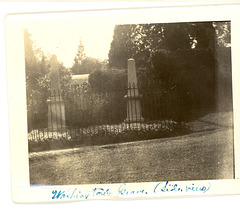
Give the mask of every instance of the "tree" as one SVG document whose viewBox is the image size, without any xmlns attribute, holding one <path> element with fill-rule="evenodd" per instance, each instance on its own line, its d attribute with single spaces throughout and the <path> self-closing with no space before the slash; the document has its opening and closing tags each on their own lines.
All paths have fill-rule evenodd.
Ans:
<svg viewBox="0 0 240 214">
<path fill-rule="evenodd" d="M 231 47 L 231 32 L 230 27 L 231 29 L 230 22 L 228 21 L 224 22 L 215 22 L 213 23 L 214 27 L 216 30 L 216 34 L 218 39 L 217 40 L 218 45 L 221 47 Z"/>
<path fill-rule="evenodd" d="M 35 128 L 35 126 L 38 128 L 47 126 L 47 99 L 49 99 L 50 94 L 50 57 L 45 56 L 43 52 L 35 47 L 35 42 L 31 39 L 31 35 L 28 30 L 24 30 L 24 40 L 25 62 L 26 83 L 27 101 L 28 128 L 30 130 Z M 62 85 L 66 87 L 70 82 L 71 77 L 69 72 L 62 64 L 58 63 L 58 67 L 60 78 Z"/>
<path fill-rule="evenodd" d="M 74 74 L 78 74 L 79 72 L 79 67 L 81 66 L 82 62 L 86 57 L 86 55 L 84 51 L 84 47 L 82 43 L 82 41 L 80 38 L 79 43 L 77 50 L 76 56 L 75 56 L 73 65 L 71 69 L 72 73 Z"/>
<path fill-rule="evenodd" d="M 80 39 L 77 51 L 76 57 L 75 57 L 80 65 L 82 61 L 83 60 L 86 58 L 86 55 L 84 51 L 84 47 L 82 43 L 82 40 Z"/>
<path fill-rule="evenodd" d="M 70 71 L 70 69 L 69 69 L 65 67 L 64 67 L 63 63 L 58 63 L 58 67 L 60 80 L 61 89 L 64 91 L 67 91 L 71 85 L 72 75 Z"/>
<path fill-rule="evenodd" d="M 216 52 L 215 56 L 217 64 L 217 70 L 218 74 L 217 83 L 217 95 L 219 99 L 218 100 L 218 110 L 221 111 L 228 111 L 233 109 L 232 100 L 232 78 L 231 51 L 231 39 L 230 22 L 214 22 L 214 26 L 216 30 L 217 41 L 216 44 Z"/>
<path fill-rule="evenodd" d="M 82 63 L 79 67 L 78 74 L 89 74 L 94 71 L 96 70 L 100 70 L 101 68 L 101 63 L 95 58 L 90 57 L 86 57 L 82 62 Z"/>
<path fill-rule="evenodd" d="M 110 67 L 122 68 L 126 68 L 126 63 L 128 58 L 133 57 L 136 61 L 136 65 L 139 67 L 145 67 L 151 66 L 152 61 L 152 56 L 159 52 L 163 51 L 161 50 L 170 51 L 186 50 L 199 49 L 214 48 L 214 41 L 212 38 L 214 37 L 215 33 L 212 22 L 204 22 L 202 23 L 168 23 L 148 24 L 126 25 L 119 25 L 115 26 L 113 39 L 111 45 L 109 53 L 109 63 Z"/>
<path fill-rule="evenodd" d="M 215 54 L 216 31 L 213 22 L 203 22 L 201 23 L 169 23 L 149 24 L 127 25 L 119 25 L 115 27 L 113 39 L 109 53 L 109 63 L 111 67 L 122 68 L 127 68 L 127 58 L 132 57 L 136 60 L 137 71 L 142 72 L 138 75 L 140 79 L 139 82 L 141 86 L 147 87 L 147 82 L 149 86 L 157 87 L 163 91 L 167 91 L 171 88 L 176 88 L 177 93 L 175 93 L 176 99 L 181 97 L 181 105 L 185 107 L 178 113 L 183 115 L 186 106 L 190 106 L 189 101 L 194 105 L 200 109 L 214 107 L 216 102 L 215 97 L 215 81 L 216 77 Z M 227 33 L 223 33 L 225 36 Z"/>
<path fill-rule="evenodd" d="M 126 89 L 127 85 L 127 71 L 123 69 L 119 69 L 111 68 L 112 69 L 102 70 L 96 70 L 89 75 L 89 80 L 88 80 L 91 87 L 94 91 L 103 92 L 116 92 L 123 91 L 123 89 Z"/>
<path fill-rule="evenodd" d="M 134 47 L 135 47 L 133 37 L 133 33 L 137 25 L 117 25 L 114 30 L 113 41 L 112 39 L 111 47 L 109 53 L 109 63 L 110 67 L 114 67 L 122 69 L 127 67 L 127 59 L 133 57 L 135 52 Z"/>
<path fill-rule="evenodd" d="M 136 63 L 138 67 L 146 67 L 151 65 L 151 59 L 152 55 L 162 49 L 167 50 L 190 49 L 191 47 L 192 37 L 190 37 L 189 33 L 191 26 L 189 23 L 183 23 L 163 24 L 148 24 L 126 25 L 117 25 L 114 30 L 114 34 L 113 39 L 109 53 L 109 61 L 110 67 L 126 68 L 126 63 L 128 58 L 132 57 L 136 59 Z"/>
<path fill-rule="evenodd" d="M 84 47 L 81 40 L 80 41 L 78 47 L 77 53 L 74 59 L 74 61 L 73 65 L 71 69 L 72 74 L 76 75 L 83 74 L 89 74 L 94 71 L 97 70 L 101 69 L 101 64 L 99 60 L 95 58 L 89 57 L 87 57 L 84 51 Z"/>
<path fill-rule="evenodd" d="M 30 93 L 33 91 L 40 91 L 41 89 L 42 78 L 48 71 L 47 72 L 46 62 L 45 58 L 40 50 L 35 48 L 35 42 L 31 40 L 31 35 L 25 28 L 24 33 L 24 40 L 25 58 L 25 62 L 26 80 L 26 84 L 27 92 Z M 37 56 L 42 56 L 42 60 L 40 57 Z"/>
</svg>

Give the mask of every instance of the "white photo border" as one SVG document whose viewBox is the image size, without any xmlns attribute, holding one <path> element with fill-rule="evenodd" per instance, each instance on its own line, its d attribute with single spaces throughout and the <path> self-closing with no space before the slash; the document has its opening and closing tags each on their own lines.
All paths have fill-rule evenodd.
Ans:
<svg viewBox="0 0 240 214">
<path fill-rule="evenodd" d="M 238 50 L 240 50 L 240 32 L 239 28 L 240 20 L 239 14 L 240 10 L 240 5 L 220 5 L 218 6 L 204 6 L 163 8 L 139 9 L 107 10 L 80 12 L 67 12 L 35 14 L 22 14 L 8 15 L 5 20 L 6 42 L 7 76 L 8 91 L 10 146 L 11 158 L 12 186 L 12 194 L 14 202 L 23 203 L 49 202 L 64 201 L 73 201 L 94 199 L 147 198 L 184 196 L 215 195 L 240 194 L 240 138 L 238 130 L 240 130 L 240 112 L 238 107 L 240 103 L 239 84 L 240 75 L 238 71 L 240 70 L 240 63 Z M 234 126 L 234 137 L 235 179 L 226 180 L 194 181 L 183 181 L 169 182 L 168 185 L 172 186 L 176 185 L 181 191 L 168 191 L 164 192 L 158 191 L 161 185 L 166 185 L 166 181 L 139 183 L 115 184 L 64 186 L 30 186 L 29 173 L 27 130 L 26 103 L 25 76 L 25 70 L 23 34 L 24 23 L 30 19 L 64 19 L 82 16 L 88 16 L 93 15 L 99 15 L 106 14 L 116 19 L 116 23 L 120 24 L 149 23 L 193 22 L 214 21 L 231 21 L 232 76 L 233 92 Z M 199 191 L 186 191 L 187 187 L 193 187 L 193 186 L 203 190 Z M 129 194 L 120 194 L 124 187 Z M 96 188 L 104 190 L 100 193 L 96 194 Z M 59 195 L 62 197 L 57 197 L 59 192 L 65 193 Z"/>
</svg>

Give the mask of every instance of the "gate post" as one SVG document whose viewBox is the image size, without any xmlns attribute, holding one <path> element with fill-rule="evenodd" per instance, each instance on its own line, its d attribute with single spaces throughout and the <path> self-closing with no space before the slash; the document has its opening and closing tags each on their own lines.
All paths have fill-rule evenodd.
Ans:
<svg viewBox="0 0 240 214">
<path fill-rule="evenodd" d="M 128 123 L 135 122 L 143 122 L 144 120 L 144 118 L 142 116 L 141 104 L 140 101 L 141 95 L 139 94 L 137 82 L 137 78 L 135 64 L 135 60 L 131 58 L 132 59 L 128 59 L 128 91 L 127 95 L 124 96 L 127 101 L 127 117 L 125 120 L 125 122 L 130 122 Z"/>
</svg>

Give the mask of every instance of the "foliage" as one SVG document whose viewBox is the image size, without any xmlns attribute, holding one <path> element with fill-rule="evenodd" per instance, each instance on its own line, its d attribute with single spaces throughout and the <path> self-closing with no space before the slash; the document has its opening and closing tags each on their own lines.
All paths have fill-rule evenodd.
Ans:
<svg viewBox="0 0 240 214">
<path fill-rule="evenodd" d="M 41 50 L 36 48 L 35 46 L 35 42 L 31 39 L 31 35 L 26 29 L 24 32 L 25 58 L 26 80 L 27 94 L 38 93 L 42 92 L 43 93 L 48 93 L 50 90 L 50 60 L 51 56 L 46 56 Z M 69 70 L 65 68 L 63 64 L 58 62 L 58 69 L 61 82 L 62 83 L 60 84 L 65 86 L 70 84 L 71 74 Z"/>
<path fill-rule="evenodd" d="M 99 91 L 91 87 L 87 83 L 80 86 L 73 86 L 69 87 L 65 92 L 64 90 L 63 98 L 66 104 L 65 106 L 66 118 L 66 122 L 67 126 L 72 127 L 86 127 L 91 125 L 106 124 L 111 124 L 117 122 L 122 122 L 125 118 L 125 113 L 124 93 L 120 91 L 121 92 L 116 92 L 108 93 L 103 91 Z"/>
<path fill-rule="evenodd" d="M 46 57 L 45 57 L 41 51 L 41 50 L 35 48 L 34 45 L 34 41 L 31 40 L 31 35 L 26 29 L 24 32 L 24 36 L 25 60 L 26 80 L 27 93 L 31 93 L 33 91 L 41 91 L 47 88 L 48 87 L 48 83 L 49 81 L 44 81 L 44 79 L 49 80 L 49 78 L 48 74 L 49 70 Z"/>
<path fill-rule="evenodd" d="M 175 23 L 173 24 L 147 24 L 125 25 L 117 25 L 114 30 L 114 34 L 113 39 L 109 53 L 109 63 L 111 67 L 124 68 L 126 67 L 127 59 L 133 57 L 136 61 L 137 67 L 145 67 L 151 65 L 151 56 L 160 50 L 163 50 L 190 49 L 194 38 L 189 36 L 189 32 L 192 27 L 191 24 L 185 23 Z"/>
<path fill-rule="evenodd" d="M 78 74 L 79 67 L 82 63 L 82 62 L 86 57 L 86 55 L 84 51 L 84 47 L 82 43 L 82 41 L 80 38 L 79 43 L 77 50 L 76 56 L 75 56 L 73 65 L 71 69 L 72 73 L 74 74 Z"/>
<path fill-rule="evenodd" d="M 114 34 L 109 53 L 109 65 L 113 68 L 127 68 L 127 59 L 131 57 L 135 58 L 138 75 L 139 86 L 144 89 L 153 86 L 162 92 L 167 91 L 171 88 L 176 87 L 176 99 L 180 99 L 183 107 L 178 114 L 185 114 L 191 109 L 194 118 L 202 111 L 213 111 L 216 107 L 216 74 L 217 70 L 216 61 L 216 44 L 222 46 L 226 49 L 230 44 L 230 22 L 201 22 L 197 23 L 173 23 L 122 25 L 117 25 L 114 30 Z"/>
<path fill-rule="evenodd" d="M 92 71 L 97 70 L 101 68 L 101 64 L 99 60 L 91 57 L 86 56 L 85 52 L 84 51 L 84 47 L 82 43 L 81 39 L 80 39 L 76 55 L 74 59 L 74 62 L 72 68 L 71 66 L 71 70 L 72 74 L 76 75 L 83 74 L 90 74 Z"/>
<path fill-rule="evenodd" d="M 25 60 L 26 86 L 27 102 L 28 126 L 29 130 L 36 126 L 47 127 L 47 105 L 46 101 L 49 99 L 50 89 L 50 60 L 51 56 L 47 56 L 39 49 L 35 48 L 35 42 L 31 39 L 31 35 L 26 28 L 24 31 L 24 38 Z M 61 88 L 68 87 L 70 84 L 71 76 L 70 71 L 63 66 L 63 64 L 58 63 L 58 67 L 61 84 L 63 87 Z"/>
<path fill-rule="evenodd" d="M 119 69 L 111 68 L 112 69 L 108 69 L 101 71 L 102 70 L 97 70 L 90 74 L 89 77 L 89 83 L 91 87 L 94 91 L 105 92 L 113 92 L 120 91 L 127 88 L 127 71 L 123 69 Z"/>
<path fill-rule="evenodd" d="M 218 38 L 217 41 L 219 46 L 222 47 L 231 47 L 231 37 L 230 22 L 226 22 L 228 21 L 224 22 L 214 22 L 214 28 L 216 29 L 216 33 Z"/>
<path fill-rule="evenodd" d="M 195 49 L 210 48 L 214 48 L 213 46 L 215 41 L 214 39 L 215 33 L 212 22 L 206 22 L 204 23 L 171 23 L 147 24 L 125 25 L 117 25 L 114 30 L 114 34 L 113 39 L 109 53 L 109 61 L 110 67 L 122 68 L 126 68 L 127 58 L 133 57 L 136 61 L 137 68 L 151 66 L 152 56 L 161 51 L 191 50 Z"/>
<path fill-rule="evenodd" d="M 79 70 L 75 73 L 73 74 L 89 74 L 94 71 L 97 70 L 101 69 L 101 63 L 97 59 L 89 57 L 86 57 L 82 62 L 78 69 Z"/>
<path fill-rule="evenodd" d="M 110 67 L 114 67 L 123 69 L 127 67 L 127 59 L 133 57 L 134 57 L 134 53 L 137 52 L 133 49 L 135 48 L 134 42 L 133 33 L 136 27 L 136 25 L 116 25 L 114 31 L 113 40 L 111 44 L 111 47 L 109 53 L 109 63 Z"/>
<path fill-rule="evenodd" d="M 49 132 L 42 130 L 34 130 L 28 134 L 29 144 L 29 152 L 35 152 L 68 148 L 80 147 L 78 146 L 82 145 L 106 145 L 116 143 L 128 142 L 161 138 L 177 136 L 183 135 L 191 133 L 190 129 L 186 125 L 180 124 L 175 124 L 167 123 L 163 125 L 159 124 L 150 124 L 146 123 L 140 124 L 127 124 L 123 123 L 118 125 L 92 126 L 87 128 L 79 129 L 72 129 L 74 130 L 67 129 L 63 131 L 59 132 Z"/>
<path fill-rule="evenodd" d="M 59 74 L 60 80 L 60 85 L 62 90 L 67 90 L 71 85 L 72 75 L 70 71 L 70 70 L 65 67 L 64 66 L 61 62 L 61 65 L 59 62 L 58 67 Z"/>
</svg>

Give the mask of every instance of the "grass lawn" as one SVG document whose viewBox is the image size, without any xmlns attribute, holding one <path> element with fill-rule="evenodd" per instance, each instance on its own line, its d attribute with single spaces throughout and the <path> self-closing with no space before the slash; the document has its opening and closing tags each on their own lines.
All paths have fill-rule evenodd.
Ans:
<svg viewBox="0 0 240 214">
<path fill-rule="evenodd" d="M 233 130 L 226 118 L 230 118 L 225 114 L 221 115 L 222 121 L 219 121 L 219 115 L 209 115 L 194 122 L 191 126 L 194 132 L 190 134 L 176 137 L 142 141 L 96 146 L 89 146 L 72 149 L 44 152 L 30 153 L 29 157 L 30 175 L 30 184 L 59 185 L 96 184 L 103 183 L 138 182 L 148 182 L 168 180 L 195 180 L 218 179 L 232 179 L 234 171 L 233 152 Z"/>
</svg>

